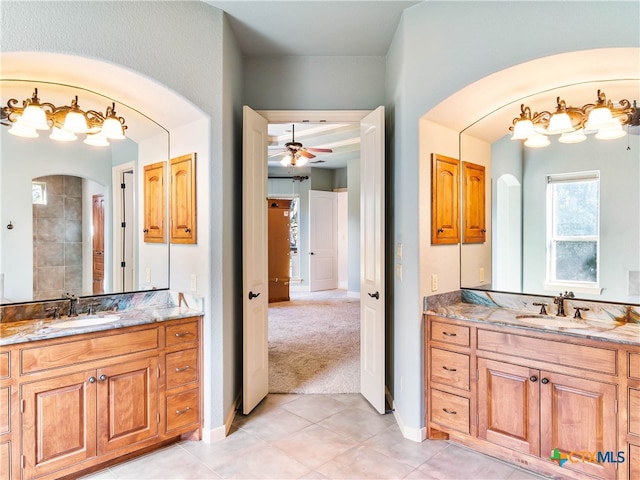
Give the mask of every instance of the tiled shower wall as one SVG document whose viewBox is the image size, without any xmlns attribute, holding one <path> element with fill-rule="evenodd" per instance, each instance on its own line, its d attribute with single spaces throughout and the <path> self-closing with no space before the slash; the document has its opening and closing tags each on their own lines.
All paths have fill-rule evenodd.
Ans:
<svg viewBox="0 0 640 480">
<path fill-rule="evenodd" d="M 45 205 L 33 204 L 34 279 L 33 284 L 33 300 L 59 298 L 67 292 L 78 295 L 82 293 L 82 178 L 62 175 L 35 178 L 34 181 L 46 183 L 47 201 Z"/>
</svg>

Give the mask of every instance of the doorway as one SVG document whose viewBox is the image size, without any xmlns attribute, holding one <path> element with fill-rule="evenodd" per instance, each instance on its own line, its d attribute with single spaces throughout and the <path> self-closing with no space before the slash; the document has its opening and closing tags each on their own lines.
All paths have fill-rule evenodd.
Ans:
<svg viewBox="0 0 640 480">
<path fill-rule="evenodd" d="M 243 413 L 248 414 L 268 393 L 267 296 L 261 295 L 267 286 L 266 212 L 264 206 L 267 183 L 267 121 L 324 122 L 359 123 L 361 146 L 361 227 L 359 235 L 362 246 L 360 257 L 361 320 L 360 324 L 361 344 L 361 392 L 379 413 L 385 413 L 384 360 L 385 319 L 384 226 L 384 111 L 382 106 L 373 111 L 313 112 L 256 112 L 244 106 L 243 115 L 243 256 L 245 260 L 243 267 Z"/>
</svg>

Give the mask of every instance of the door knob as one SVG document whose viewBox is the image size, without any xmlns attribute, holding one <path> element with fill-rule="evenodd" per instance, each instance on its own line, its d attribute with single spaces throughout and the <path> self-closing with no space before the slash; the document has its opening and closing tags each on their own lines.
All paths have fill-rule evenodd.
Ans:
<svg viewBox="0 0 640 480">
<path fill-rule="evenodd" d="M 368 294 L 371 298 L 375 298 L 377 301 L 379 298 L 379 293 L 377 290 L 376 292 L 372 294 L 373 293 L 368 293 Z"/>
<path fill-rule="evenodd" d="M 309 252 L 309 255 L 315 255 L 315 253 L 313 252 Z"/>
<path fill-rule="evenodd" d="M 250 291 L 248 296 L 250 301 L 251 300 L 254 298 L 257 298 L 260 294 L 260 292 L 256 294 L 255 294 L 251 291 Z"/>
</svg>

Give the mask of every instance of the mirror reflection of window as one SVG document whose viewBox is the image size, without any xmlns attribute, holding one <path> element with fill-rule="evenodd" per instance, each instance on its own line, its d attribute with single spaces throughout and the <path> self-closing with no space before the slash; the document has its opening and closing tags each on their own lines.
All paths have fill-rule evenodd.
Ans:
<svg viewBox="0 0 640 480">
<path fill-rule="evenodd" d="M 582 172 L 573 174 L 553 175 L 548 176 L 547 205 L 548 258 L 547 273 L 548 282 L 561 284 L 572 284 L 579 283 L 594 286 L 598 285 L 599 216 L 600 186 L 599 172 Z"/>
<path fill-rule="evenodd" d="M 32 204 L 47 205 L 46 186 L 46 182 L 32 182 Z"/>
</svg>

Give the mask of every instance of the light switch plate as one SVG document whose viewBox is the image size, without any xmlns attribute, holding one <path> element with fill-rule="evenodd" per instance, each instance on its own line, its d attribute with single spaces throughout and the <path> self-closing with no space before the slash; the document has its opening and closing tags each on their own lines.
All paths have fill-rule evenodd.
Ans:
<svg viewBox="0 0 640 480">
<path fill-rule="evenodd" d="M 432 274 L 431 279 L 431 288 L 432 292 L 434 292 L 438 290 L 438 278 L 437 274 Z"/>
</svg>

